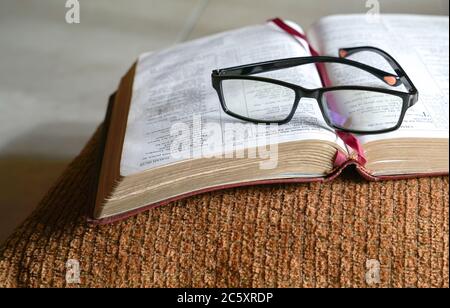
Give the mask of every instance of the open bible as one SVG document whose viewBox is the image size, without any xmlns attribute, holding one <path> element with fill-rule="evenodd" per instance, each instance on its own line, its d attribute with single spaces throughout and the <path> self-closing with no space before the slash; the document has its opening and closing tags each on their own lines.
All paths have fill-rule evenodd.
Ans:
<svg viewBox="0 0 450 308">
<path fill-rule="evenodd" d="M 305 32 L 293 22 L 290 26 L 305 34 L 308 39 L 295 38 L 271 23 L 251 26 L 187 42 L 161 51 L 143 54 L 124 77 L 111 101 L 106 123 L 107 131 L 92 220 L 104 223 L 126 217 L 148 208 L 164 204 L 187 196 L 228 187 L 269 183 L 332 180 L 347 166 L 353 164 L 366 179 L 373 180 L 448 174 L 449 56 L 448 17 L 401 15 L 384 15 L 374 22 L 363 15 L 326 16 Z M 217 94 L 211 84 L 211 72 L 215 69 L 278 59 L 311 56 L 311 46 L 322 55 L 337 56 L 340 47 L 373 46 L 383 49 L 396 58 L 414 82 L 420 93 L 419 100 L 407 113 L 400 129 L 390 133 L 369 135 L 355 135 L 364 153 L 364 163 L 355 158 L 355 152 L 324 120 L 315 99 L 302 99 L 294 116 L 288 124 L 276 126 L 252 124 L 229 116 L 222 110 Z M 329 81 L 333 85 L 369 85 L 383 87 L 388 86 L 365 71 L 332 63 L 325 65 Z M 327 86 L 314 63 L 282 70 L 270 71 L 268 76 L 312 89 Z M 353 60 L 388 71 L 393 69 L 371 53 L 354 54 Z M 266 112 L 270 113 L 275 94 L 267 91 L 261 94 Z M 388 116 L 390 110 L 378 110 Z M 365 108 L 363 103 L 354 108 Z"/>
</svg>

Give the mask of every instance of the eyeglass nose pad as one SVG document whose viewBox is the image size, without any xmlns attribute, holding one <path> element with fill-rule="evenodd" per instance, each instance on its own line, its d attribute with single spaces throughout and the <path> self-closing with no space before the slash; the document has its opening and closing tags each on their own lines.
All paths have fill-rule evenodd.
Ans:
<svg viewBox="0 0 450 308">
<path fill-rule="evenodd" d="M 348 55 L 348 51 L 344 49 L 340 49 L 339 52 L 339 57 L 342 58 L 346 58 Z"/>
<path fill-rule="evenodd" d="M 392 86 L 396 86 L 399 80 L 397 80 L 399 79 L 393 76 L 386 76 L 382 79 L 389 85 Z"/>
</svg>

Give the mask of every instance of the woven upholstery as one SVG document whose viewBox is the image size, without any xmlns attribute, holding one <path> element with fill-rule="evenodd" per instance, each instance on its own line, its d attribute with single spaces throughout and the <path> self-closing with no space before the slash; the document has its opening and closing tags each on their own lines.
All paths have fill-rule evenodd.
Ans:
<svg viewBox="0 0 450 308">
<path fill-rule="evenodd" d="M 103 226 L 88 225 L 85 217 L 91 205 L 98 165 L 97 159 L 103 134 L 99 130 L 42 201 L 35 212 L 14 233 L 0 249 L 0 287 L 267 287 L 448 287 L 448 226 L 449 214 L 448 200 L 449 184 L 448 177 L 440 177 L 375 183 L 366 181 L 349 172 L 331 183 L 289 184 L 232 189 L 200 195 L 143 213 L 121 222 Z M 67 284 L 65 279 L 67 259 L 79 259 L 81 270 L 81 284 Z M 366 261 L 372 259 L 381 262 L 380 283 L 366 283 Z"/>
</svg>

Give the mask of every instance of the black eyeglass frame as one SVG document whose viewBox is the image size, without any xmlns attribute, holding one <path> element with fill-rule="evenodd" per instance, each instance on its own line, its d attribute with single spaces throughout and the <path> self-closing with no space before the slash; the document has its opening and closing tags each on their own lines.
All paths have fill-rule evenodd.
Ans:
<svg viewBox="0 0 450 308">
<path fill-rule="evenodd" d="M 298 107 L 301 98 L 314 98 L 318 102 L 320 110 L 326 123 L 331 127 L 338 130 L 358 134 L 379 134 L 394 131 L 401 127 L 405 116 L 408 109 L 417 103 L 419 95 L 416 87 L 398 62 L 386 52 L 378 48 L 369 46 L 364 46 L 360 47 L 344 48 L 339 49 L 339 57 L 319 56 L 290 58 L 263 62 L 221 69 L 213 71 L 211 76 L 212 80 L 212 85 L 218 94 L 221 105 L 224 112 L 238 119 L 258 124 L 285 124 L 291 121 Z M 348 129 L 334 124 L 328 116 L 324 108 L 323 96 L 326 92 L 348 90 L 364 91 L 394 95 L 401 98 L 403 103 L 398 123 L 394 127 L 380 130 L 365 131 Z M 291 111 L 285 119 L 274 121 L 263 121 L 242 116 L 234 113 L 227 108 L 223 93 L 222 81 L 227 80 L 248 80 L 259 81 L 279 85 L 291 89 L 295 92 L 295 100 Z M 355 67 L 370 73 L 390 86 L 397 87 L 403 84 L 408 92 L 405 92 L 381 88 L 361 86 L 348 86 L 326 87 L 311 89 L 307 89 L 298 85 L 271 78 L 252 76 L 250 75 L 309 64 L 316 64 L 319 63 L 338 63 Z M 359 52 L 368 51 L 381 55 L 390 65 L 397 75 L 389 73 L 359 62 L 347 59 L 346 57 Z"/>
</svg>

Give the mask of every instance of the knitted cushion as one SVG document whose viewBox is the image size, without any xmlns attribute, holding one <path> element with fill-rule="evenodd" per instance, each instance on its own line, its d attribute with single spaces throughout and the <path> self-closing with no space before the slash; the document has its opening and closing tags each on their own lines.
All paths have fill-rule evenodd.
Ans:
<svg viewBox="0 0 450 308">
<path fill-rule="evenodd" d="M 43 200 L 35 212 L 12 235 L 0 249 L 0 287 L 259 287 L 448 287 L 449 260 L 448 233 L 448 200 L 449 184 L 448 177 L 441 177 L 381 182 L 367 182 L 348 172 L 332 183 L 315 183 L 263 186 L 233 189 L 205 194 L 157 208 L 120 222 L 103 226 L 88 225 L 85 214 L 90 210 L 98 169 L 98 157 L 101 147 L 102 133 L 98 131 L 82 152 L 74 161 Z M 80 284 L 66 279 L 66 262 L 70 259 L 78 260 L 80 268 Z"/>
</svg>

